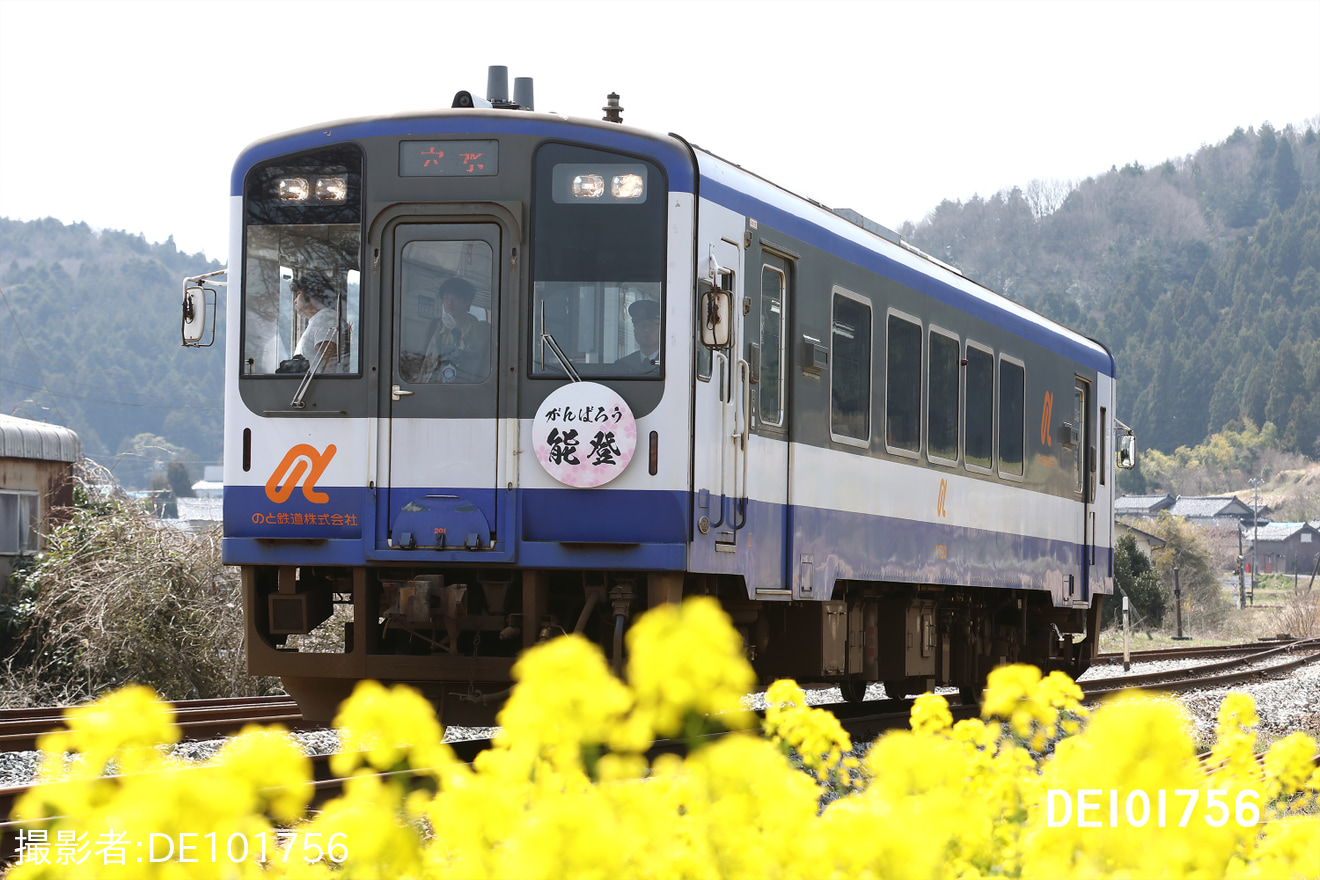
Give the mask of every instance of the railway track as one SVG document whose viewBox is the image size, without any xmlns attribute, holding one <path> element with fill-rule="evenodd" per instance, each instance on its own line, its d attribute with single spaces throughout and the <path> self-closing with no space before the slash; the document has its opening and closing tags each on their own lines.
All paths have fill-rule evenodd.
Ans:
<svg viewBox="0 0 1320 880">
<path fill-rule="evenodd" d="M 1255 649 L 1225 660 L 1179 669 L 1133 675 L 1123 675 L 1092 679 L 1082 684 L 1088 702 L 1125 690 L 1136 688 L 1166 692 L 1176 692 L 1204 688 L 1230 686 L 1288 672 L 1320 659 L 1320 639 L 1304 639 L 1276 643 L 1266 642 L 1251 646 Z M 1284 657 L 1280 662 L 1260 666 L 1249 665 Z M 1212 649 L 1192 656 L 1214 655 L 1216 651 Z M 1175 659 L 1189 659 L 1184 655 Z"/>
<path fill-rule="evenodd" d="M 172 704 L 183 738 L 189 740 L 208 739 L 235 733 L 247 724 L 281 724 L 292 729 L 308 729 L 325 726 L 304 721 L 296 704 L 289 696 L 275 696 L 177 701 Z M 38 735 L 64 727 L 63 708 L 0 709 L 0 751 L 33 751 Z"/>
<path fill-rule="evenodd" d="M 1194 650 L 1146 652 L 1135 655 L 1143 659 L 1174 653 L 1179 660 L 1218 654 L 1238 654 L 1228 659 L 1195 667 L 1153 673 L 1110 677 L 1084 683 L 1084 701 L 1093 702 L 1123 690 L 1135 689 L 1172 692 L 1236 684 L 1284 673 L 1320 659 L 1320 639 L 1234 646 L 1202 647 Z M 174 704 L 186 738 L 199 739 L 236 732 L 248 723 L 280 723 L 292 728 L 316 726 L 304 724 L 295 704 L 285 696 L 252 699 L 188 701 Z M 834 714 L 855 742 L 869 742 L 885 731 L 908 726 L 912 701 L 887 699 L 854 703 L 844 702 L 818 705 Z M 0 710 L 0 740 L 6 749 L 31 748 L 37 735 L 62 723 L 57 709 L 34 710 Z M 330 768 L 331 756 L 312 756 L 313 783 L 312 810 L 342 794 L 346 780 L 335 777 Z M 458 761 L 471 764 L 479 753 L 491 747 L 489 739 L 471 739 L 449 743 Z M 686 753 L 689 743 L 679 740 L 657 740 L 646 755 L 650 762 L 663 753 Z M 17 800 L 30 786 L 0 788 L 0 818 L 9 816 Z M 0 822 L 0 859 L 11 857 L 16 823 Z M 978 705 L 954 703 L 949 707 L 955 721 L 979 715 Z M 1283 661 L 1263 666 L 1242 667 L 1279 658 Z M 408 779 L 414 775 L 408 772 L 381 775 Z M 716 739 L 723 734 L 712 734 L 704 739 Z"/>
<path fill-rule="evenodd" d="M 1130 650 L 1129 655 L 1133 662 L 1158 661 L 1192 659 L 1209 656 L 1250 654 L 1258 652 L 1269 646 L 1279 646 L 1293 643 L 1298 640 L 1290 639 L 1263 639 L 1255 642 L 1213 646 L 1202 645 L 1177 648 L 1164 648 L 1145 650 Z M 1101 652 L 1093 658 L 1093 666 L 1121 664 L 1123 660 L 1123 652 Z"/>
</svg>

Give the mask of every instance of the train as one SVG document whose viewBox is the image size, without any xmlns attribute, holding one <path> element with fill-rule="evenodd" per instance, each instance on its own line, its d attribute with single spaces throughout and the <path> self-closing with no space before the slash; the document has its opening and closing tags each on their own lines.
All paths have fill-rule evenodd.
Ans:
<svg viewBox="0 0 1320 880">
<path fill-rule="evenodd" d="M 852 209 L 834 209 L 794 193 L 679 136 L 629 128 L 613 93 L 598 120 L 535 111 L 530 82 L 492 67 L 485 97 L 459 90 L 448 109 L 329 122 L 276 135 L 247 146 L 231 171 L 229 268 L 184 280 L 182 333 L 185 346 L 215 341 L 219 286 L 225 286 L 223 562 L 240 568 L 249 672 L 280 677 L 307 717 L 328 719 L 359 679 L 409 683 L 430 697 L 446 723 L 488 723 L 510 690 L 516 656 L 538 642 L 574 632 L 597 643 L 617 671 L 625 664 L 627 628 L 645 609 L 696 595 L 715 596 L 740 632 L 757 677 L 836 687 L 851 701 L 879 683 L 892 698 L 947 686 L 974 700 L 992 668 L 1015 661 L 1080 675 L 1094 651 L 1100 602 L 1113 591 L 1115 469 L 1133 464 L 1134 437 L 1115 416 L 1115 361 L 1106 347 L 993 292 Z"/>
</svg>

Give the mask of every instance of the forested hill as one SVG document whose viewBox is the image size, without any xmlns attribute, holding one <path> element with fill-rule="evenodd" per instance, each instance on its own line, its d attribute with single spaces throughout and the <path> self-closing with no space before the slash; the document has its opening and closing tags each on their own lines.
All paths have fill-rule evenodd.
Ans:
<svg viewBox="0 0 1320 880">
<path fill-rule="evenodd" d="M 971 278 L 1105 343 L 1115 355 L 1118 369 L 1119 417 L 1134 427 L 1143 445 L 1171 452 L 1238 420 L 1273 421 L 1287 449 L 1312 457 L 1320 456 L 1320 139 L 1315 118 L 1305 130 L 1237 129 L 1223 142 L 1149 169 L 1134 163 L 1076 183 L 1042 182 L 966 202 L 944 202 L 922 223 L 901 230 L 911 243 L 959 268 Z"/>
<path fill-rule="evenodd" d="M 955 265 L 970 277 L 1106 343 L 1118 359 L 1119 417 L 1136 428 L 1141 444 L 1167 451 L 1194 444 L 1234 420 L 1273 421 L 1288 449 L 1320 458 L 1320 138 L 1318 116 L 1306 130 L 1238 129 L 1223 142 L 1149 169 L 1133 163 L 1080 182 L 1042 182 L 966 202 L 945 202 L 921 223 L 901 230 L 914 245 Z M 215 347 L 198 351 L 179 347 L 180 280 L 221 264 L 131 234 L 52 221 L 0 220 L 0 411 L 67 425 L 80 433 L 86 454 L 110 465 L 125 484 L 139 487 L 151 479 L 145 458 L 185 460 L 197 479 L 201 464 L 221 459 L 223 308 Z"/>
<path fill-rule="evenodd" d="M 197 351 L 180 347 L 181 281 L 185 276 L 222 268 L 219 262 L 179 252 L 172 241 L 151 245 L 141 236 L 113 230 L 94 231 L 84 223 L 65 225 L 54 219 L 24 222 L 0 219 L 0 412 L 68 426 L 80 434 L 84 454 L 114 469 L 115 476 L 131 487 L 144 487 L 150 480 L 149 459 L 187 461 L 194 480 L 202 476 L 201 463 L 220 461 L 223 387 L 223 320 L 214 347 Z"/>
</svg>

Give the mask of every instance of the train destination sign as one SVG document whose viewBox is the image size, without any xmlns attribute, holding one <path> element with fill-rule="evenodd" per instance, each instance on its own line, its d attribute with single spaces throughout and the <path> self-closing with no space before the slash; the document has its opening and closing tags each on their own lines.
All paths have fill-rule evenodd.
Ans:
<svg viewBox="0 0 1320 880">
<path fill-rule="evenodd" d="M 589 382 L 575 382 L 564 386 L 551 393 L 541 405 L 533 423 L 533 446 L 537 459 L 550 476 L 563 484 L 580 488 L 592 488 L 608 483 L 624 471 L 634 454 L 637 432 L 634 416 L 621 396 L 607 386 Z"/>
<path fill-rule="evenodd" d="M 498 140 L 463 140 L 445 141 L 427 140 L 423 141 L 402 141 L 399 145 L 399 175 L 405 177 L 428 176 L 444 177 L 493 176 L 498 173 Z"/>
</svg>

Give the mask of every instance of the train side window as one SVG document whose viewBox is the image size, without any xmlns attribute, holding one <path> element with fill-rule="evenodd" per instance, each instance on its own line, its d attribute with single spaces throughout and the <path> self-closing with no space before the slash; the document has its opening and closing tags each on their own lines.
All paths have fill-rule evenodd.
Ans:
<svg viewBox="0 0 1320 880">
<path fill-rule="evenodd" d="M 964 440 L 964 462 L 968 469 L 989 472 L 994 464 L 994 354 L 989 350 L 969 341 L 966 348 L 966 386 L 964 412 L 965 435 Z"/>
<path fill-rule="evenodd" d="M 781 269 L 766 265 L 762 270 L 760 332 L 759 421 L 768 426 L 782 426 L 784 411 L 783 378 L 783 352 L 785 315 L 786 273 Z"/>
<path fill-rule="evenodd" d="M 929 459 L 952 463 L 957 462 L 960 429 L 959 418 L 961 371 L 960 365 L 961 345 L 958 338 L 932 327 L 929 333 L 928 390 L 927 415 L 927 451 Z"/>
<path fill-rule="evenodd" d="M 831 404 L 830 421 L 832 439 L 851 445 L 869 447 L 872 361 L 872 310 L 869 302 L 848 292 L 836 290 L 833 299 L 830 369 Z"/>
<path fill-rule="evenodd" d="M 1104 464 L 1108 462 L 1107 453 L 1107 408 L 1102 406 L 1100 410 L 1099 453 L 1098 463 Z M 1106 483 L 1106 467 L 1102 466 L 1098 468 L 1099 472 L 1099 482 L 1103 487 Z"/>
<path fill-rule="evenodd" d="M 1022 476 L 1024 472 L 1025 402 L 1025 370 L 1022 364 L 1001 356 L 999 367 L 999 472 L 1001 476 Z"/>
<path fill-rule="evenodd" d="M 920 453 L 920 414 L 922 395 L 922 328 L 920 322 L 892 312 L 888 315 L 886 373 L 886 445 L 889 450 L 916 455 Z"/>
</svg>

